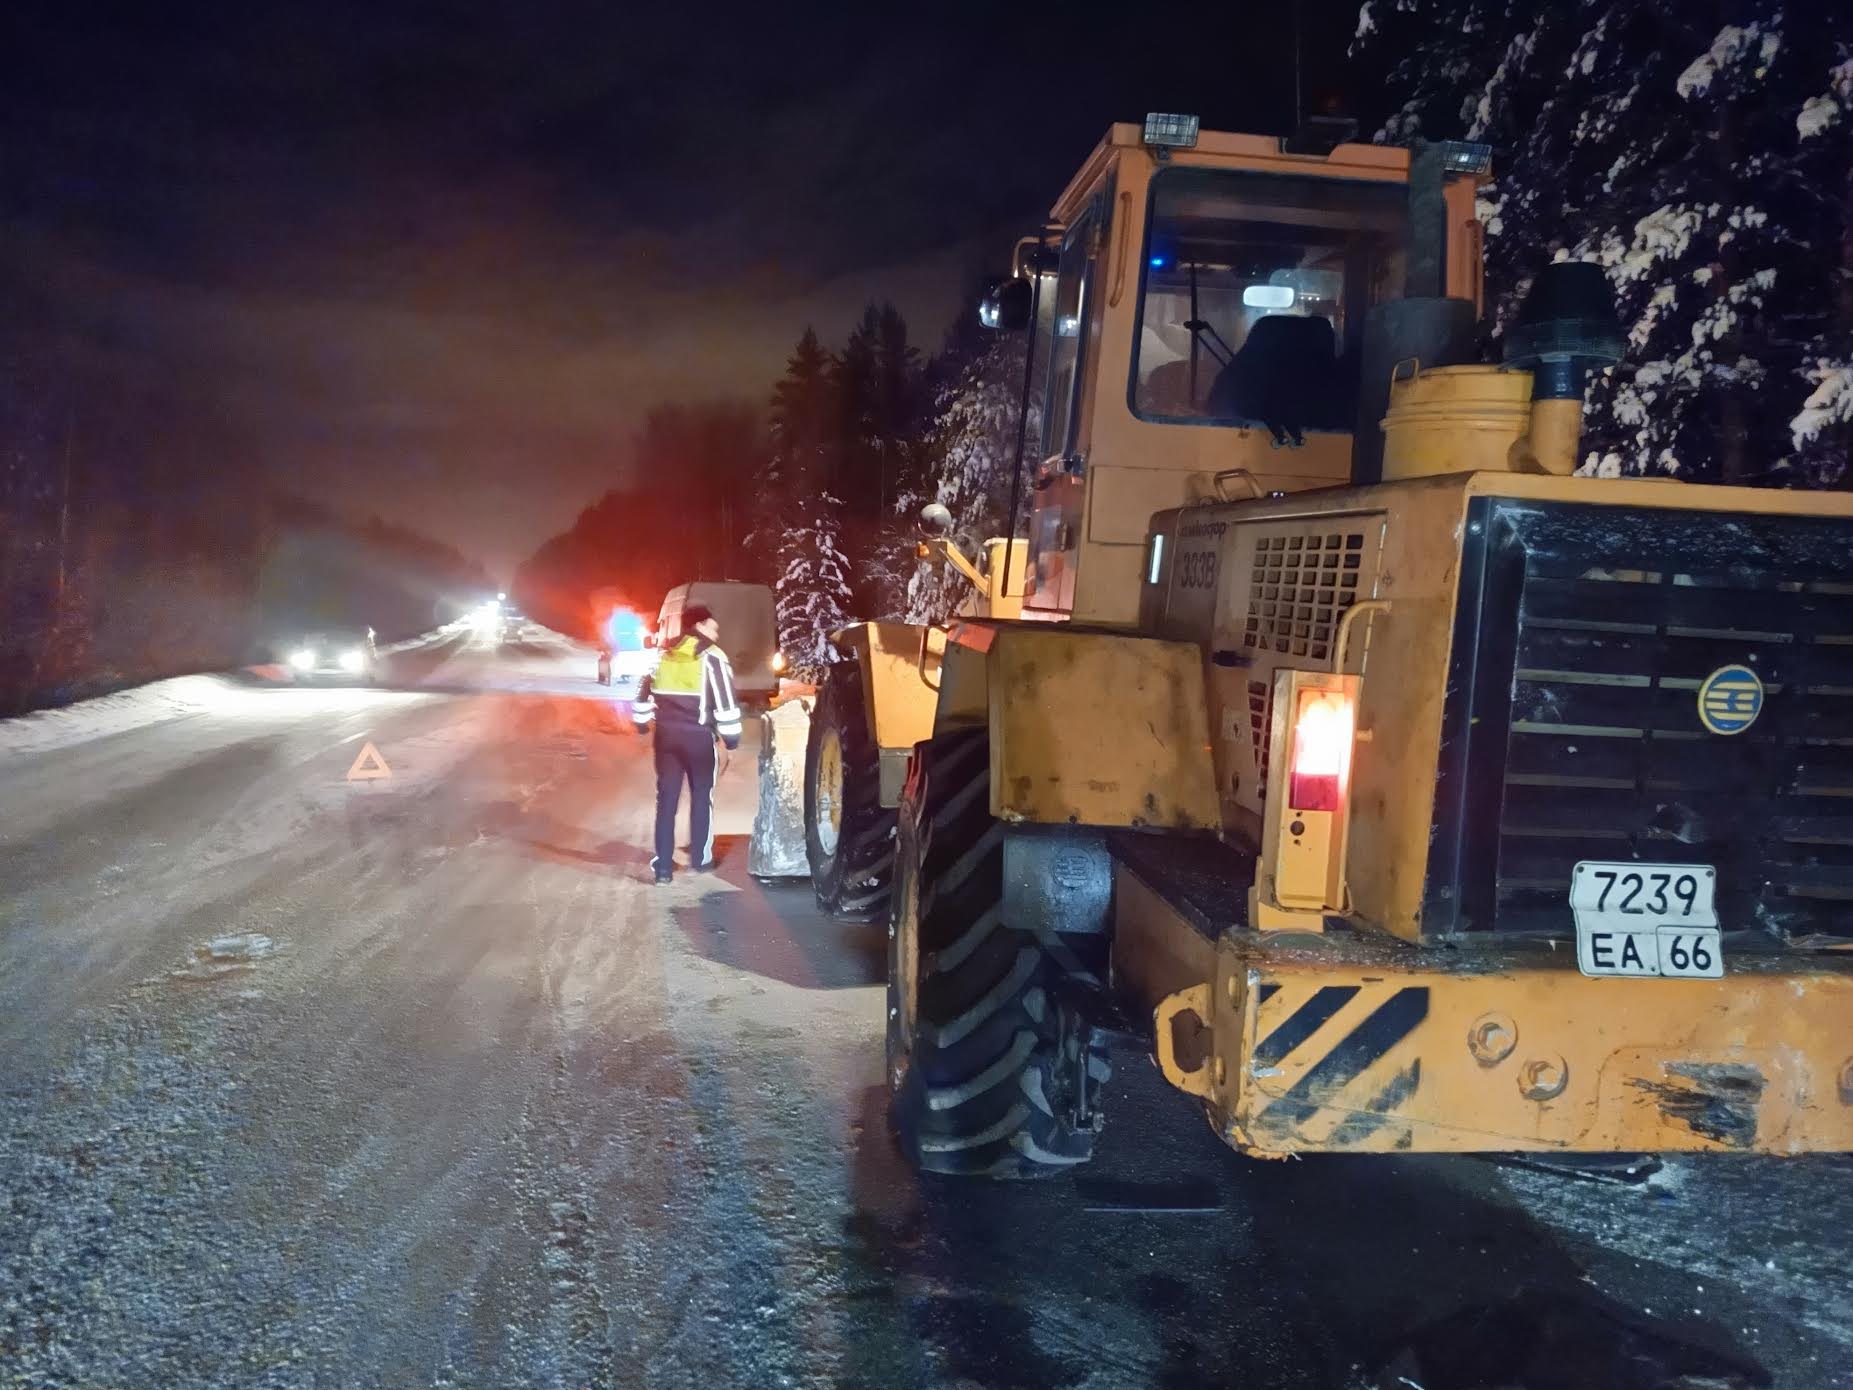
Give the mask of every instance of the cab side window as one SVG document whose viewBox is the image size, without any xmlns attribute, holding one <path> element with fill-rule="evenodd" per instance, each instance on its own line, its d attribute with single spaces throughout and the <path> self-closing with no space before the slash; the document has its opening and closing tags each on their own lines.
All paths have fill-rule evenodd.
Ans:
<svg viewBox="0 0 1853 1390">
<path fill-rule="evenodd" d="M 1068 228 L 1060 248 L 1052 310 L 1047 319 L 1048 345 L 1042 458 L 1074 458 L 1084 441 L 1080 427 L 1088 353 L 1098 330 L 1096 300 L 1099 293 L 1099 266 L 1107 239 L 1112 188 L 1109 180 L 1096 191 L 1086 211 Z"/>
</svg>

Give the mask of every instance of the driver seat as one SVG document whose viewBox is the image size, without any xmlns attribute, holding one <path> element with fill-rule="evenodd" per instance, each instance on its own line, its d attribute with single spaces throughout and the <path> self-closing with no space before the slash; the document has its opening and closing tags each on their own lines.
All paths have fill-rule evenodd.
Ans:
<svg viewBox="0 0 1853 1390">
<path fill-rule="evenodd" d="M 1269 314 L 1255 322 L 1243 344 L 1217 378 L 1209 397 L 1210 410 L 1218 417 L 1262 422 L 1269 430 L 1276 445 L 1303 445 L 1305 427 L 1330 421 L 1336 413 L 1340 376 L 1332 321 L 1321 316 Z"/>
</svg>

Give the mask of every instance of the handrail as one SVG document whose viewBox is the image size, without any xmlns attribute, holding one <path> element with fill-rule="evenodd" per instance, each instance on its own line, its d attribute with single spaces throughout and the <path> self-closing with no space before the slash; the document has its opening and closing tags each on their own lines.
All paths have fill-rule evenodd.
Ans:
<svg viewBox="0 0 1853 1390">
<path fill-rule="evenodd" d="M 1131 193 L 1123 190 L 1119 195 L 1119 212 L 1115 220 L 1117 249 L 1112 287 L 1108 297 L 1108 307 L 1118 307 L 1125 287 L 1130 234 Z"/>
<path fill-rule="evenodd" d="M 1220 501 L 1240 500 L 1228 497 L 1223 486 L 1224 480 L 1238 477 L 1245 481 L 1251 489 L 1253 497 L 1258 499 L 1266 497 L 1266 493 L 1259 482 L 1249 470 L 1244 468 L 1232 468 L 1219 471 L 1212 476 L 1212 485 Z"/>
<path fill-rule="evenodd" d="M 1391 601 L 1382 599 L 1368 599 L 1355 603 L 1345 611 L 1339 622 L 1333 645 L 1334 661 L 1334 673 L 1343 674 L 1348 642 L 1353 625 L 1359 617 L 1374 614 L 1387 614 L 1391 608 Z"/>
<path fill-rule="evenodd" d="M 935 691 L 940 690 L 940 684 L 928 678 L 926 668 L 931 632 L 938 631 L 949 634 L 950 630 L 949 625 L 930 622 L 922 625 L 916 664 L 918 673 L 924 685 Z"/>
</svg>

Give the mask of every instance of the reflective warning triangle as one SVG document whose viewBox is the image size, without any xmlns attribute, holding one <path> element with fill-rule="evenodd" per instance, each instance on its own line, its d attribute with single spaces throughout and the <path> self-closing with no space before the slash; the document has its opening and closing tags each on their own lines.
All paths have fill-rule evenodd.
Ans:
<svg viewBox="0 0 1853 1390">
<path fill-rule="evenodd" d="M 392 776 L 392 771 L 372 742 L 367 741 L 347 773 L 347 781 L 364 781 L 386 779 Z"/>
</svg>

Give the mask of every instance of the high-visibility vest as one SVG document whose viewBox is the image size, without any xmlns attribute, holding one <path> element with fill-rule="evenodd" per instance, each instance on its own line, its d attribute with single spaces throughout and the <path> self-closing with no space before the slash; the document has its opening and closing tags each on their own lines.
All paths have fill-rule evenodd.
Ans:
<svg viewBox="0 0 1853 1390">
<path fill-rule="evenodd" d="M 698 638 L 686 635 L 662 655 L 651 684 L 655 695 L 683 695 L 697 697 L 701 695 L 704 676 L 704 663 L 700 653 Z"/>
<path fill-rule="evenodd" d="M 698 637 L 689 634 L 663 653 L 656 671 L 645 680 L 632 707 L 632 719 L 641 730 L 657 720 L 659 699 L 668 701 L 664 708 L 677 707 L 696 724 L 710 728 L 731 747 L 737 746 L 742 733 L 742 718 L 734 689 L 731 667 L 724 652 L 717 645 L 702 643 Z"/>
</svg>

